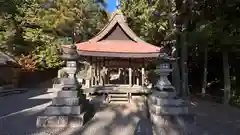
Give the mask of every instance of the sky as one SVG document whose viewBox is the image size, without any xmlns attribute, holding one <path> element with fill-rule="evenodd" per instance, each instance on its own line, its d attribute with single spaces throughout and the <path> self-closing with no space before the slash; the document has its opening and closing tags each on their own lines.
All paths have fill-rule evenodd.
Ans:
<svg viewBox="0 0 240 135">
<path fill-rule="evenodd" d="M 110 13 L 113 13 L 111 12 L 115 11 L 116 7 L 116 0 L 106 0 L 107 4 L 107 6 L 106 10 Z"/>
</svg>

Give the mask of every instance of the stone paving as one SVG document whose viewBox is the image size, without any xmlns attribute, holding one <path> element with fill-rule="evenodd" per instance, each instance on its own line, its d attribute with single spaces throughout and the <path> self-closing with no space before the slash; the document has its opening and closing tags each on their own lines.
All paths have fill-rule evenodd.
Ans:
<svg viewBox="0 0 240 135">
<path fill-rule="evenodd" d="M 103 105 L 95 115 L 93 119 L 87 123 L 84 127 L 80 129 L 76 128 L 70 128 L 38 129 L 36 127 L 36 119 L 43 111 L 45 107 L 51 104 L 51 100 L 55 95 L 52 93 L 47 93 L 42 90 L 34 90 L 26 93 L 10 95 L 2 97 L 0 97 L 0 135 L 135 135 L 151 135 L 151 128 L 149 122 L 145 117 L 146 113 L 144 107 L 140 101 L 136 101 L 135 105 L 111 105 L 109 106 Z M 190 110 L 197 114 L 197 124 L 200 129 L 205 132 L 201 135 L 238 135 L 240 131 L 240 110 L 235 108 L 229 107 L 200 100 L 193 100 Z"/>
</svg>

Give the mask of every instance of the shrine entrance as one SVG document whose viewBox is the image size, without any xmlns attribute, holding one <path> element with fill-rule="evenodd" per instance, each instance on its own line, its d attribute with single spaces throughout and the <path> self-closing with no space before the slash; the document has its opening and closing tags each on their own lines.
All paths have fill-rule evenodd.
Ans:
<svg viewBox="0 0 240 135">
<path fill-rule="evenodd" d="M 95 86 L 100 85 L 100 86 L 115 85 L 127 85 L 131 87 L 135 85 L 140 86 L 145 86 L 144 79 L 146 79 L 145 73 L 145 69 L 146 65 L 142 64 L 144 63 L 143 61 L 147 62 L 146 61 L 145 59 L 135 59 L 111 58 L 96 58 L 93 57 L 88 60 L 86 58 L 86 61 L 91 61 L 90 73 L 92 73 L 87 85 L 89 85 L 87 87 Z M 134 62 L 130 61 L 134 59 Z"/>
</svg>

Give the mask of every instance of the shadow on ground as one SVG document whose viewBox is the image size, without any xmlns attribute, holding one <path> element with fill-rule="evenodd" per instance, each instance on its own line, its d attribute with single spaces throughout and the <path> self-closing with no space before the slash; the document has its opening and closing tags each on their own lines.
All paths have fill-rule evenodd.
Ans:
<svg viewBox="0 0 240 135">
<path fill-rule="evenodd" d="M 90 121 L 86 122 L 86 124 L 81 128 L 73 128 L 69 127 L 59 128 L 36 128 L 36 124 L 37 116 L 42 115 L 45 108 L 51 104 L 51 101 L 54 95 L 46 92 L 46 89 L 39 90 L 33 90 L 25 93 L 3 97 L 0 98 L 0 131 L 1 135 L 64 135 L 134 135 L 132 134 L 141 135 L 151 135 L 151 127 L 143 113 L 145 108 L 141 106 L 140 101 L 134 101 L 133 105 L 125 104 L 127 105 L 108 105 L 100 103 L 97 103 L 95 109 L 93 109 L 96 113 L 93 118 L 89 116 Z"/>
<path fill-rule="evenodd" d="M 240 111 L 239 109 L 228 106 L 226 106 L 222 104 L 214 103 L 209 101 L 205 101 L 201 99 L 194 97 L 191 102 L 190 111 L 196 114 L 196 124 L 202 129 L 205 134 L 214 135 L 239 135 L 240 129 L 240 116 L 239 118 Z"/>
<path fill-rule="evenodd" d="M 93 119 L 86 124 L 79 132 L 79 134 L 84 135 L 150 135 L 152 134 L 151 129 L 150 123 L 146 117 L 146 115 L 145 117 L 146 112 L 145 108 L 138 102 L 142 102 L 143 101 L 133 100 L 135 101 L 131 104 L 102 104 L 102 105 L 98 110 Z"/>
<path fill-rule="evenodd" d="M 29 91 L 24 93 L 11 95 L 0 97 L 0 109 L 1 107 L 0 114 L 0 132 L 5 134 L 14 135 L 26 135 L 28 131 L 34 130 L 36 129 L 35 124 L 36 126 L 36 120 L 37 116 L 41 114 L 43 110 L 46 106 L 50 105 L 53 96 L 51 93 L 47 93 L 46 89 L 32 90 L 30 89 Z"/>
</svg>

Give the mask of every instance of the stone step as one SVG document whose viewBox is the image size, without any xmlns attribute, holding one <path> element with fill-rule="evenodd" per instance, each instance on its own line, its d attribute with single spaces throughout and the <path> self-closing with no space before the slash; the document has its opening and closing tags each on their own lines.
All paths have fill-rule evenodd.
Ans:
<svg viewBox="0 0 240 135">
<path fill-rule="evenodd" d="M 109 94 L 110 97 L 128 97 L 128 94 Z"/>
<path fill-rule="evenodd" d="M 66 91 L 62 90 L 64 91 L 60 91 L 57 93 L 57 97 L 64 97 L 62 98 L 67 97 L 68 98 L 69 97 L 73 97 L 71 98 L 75 97 L 78 97 L 78 92 L 76 90 L 72 91 L 68 90 L 70 91 Z"/>
<path fill-rule="evenodd" d="M 175 115 L 188 114 L 188 107 L 184 107 L 168 106 L 158 106 L 153 104 L 149 104 L 149 107 L 150 113 L 153 113 L 157 115 Z"/>
<path fill-rule="evenodd" d="M 80 115 L 64 116 L 38 116 L 37 119 L 36 126 L 39 127 L 82 127 L 84 119 L 83 120 L 84 116 L 84 113 Z"/>
<path fill-rule="evenodd" d="M 79 98 L 71 98 L 73 97 L 67 98 L 63 98 L 55 97 L 57 98 L 53 98 L 52 103 L 53 105 L 60 106 L 65 106 L 63 105 L 70 106 L 74 106 L 79 104 Z"/>
<path fill-rule="evenodd" d="M 124 96 L 120 97 L 111 97 L 111 95 L 108 99 L 108 102 L 111 103 L 121 103 L 119 102 L 129 103 L 130 101 L 130 99 L 129 98 L 125 96 L 124 98 Z"/>
<path fill-rule="evenodd" d="M 120 104 L 126 104 L 130 102 L 126 100 L 124 101 L 113 101 L 109 102 L 109 104 L 120 105 L 118 104 L 122 105 Z"/>
<path fill-rule="evenodd" d="M 123 98 L 116 97 L 108 99 L 111 101 L 123 101 L 127 100 L 128 102 L 128 98 Z"/>
<path fill-rule="evenodd" d="M 152 93 L 152 95 L 160 98 L 174 98 L 178 95 L 177 94 L 176 92 L 169 92 L 161 91 L 153 90 Z"/>
<path fill-rule="evenodd" d="M 80 115 L 83 111 L 82 112 L 82 107 L 80 106 L 50 106 L 48 107 L 47 107 L 44 113 L 46 115 Z"/>
<path fill-rule="evenodd" d="M 169 99 L 164 98 L 160 98 L 153 95 L 150 95 L 148 101 L 150 104 L 154 104 L 160 106 L 184 106 L 188 104 L 183 100 L 181 99 L 173 99 L 169 98 Z"/>
</svg>

